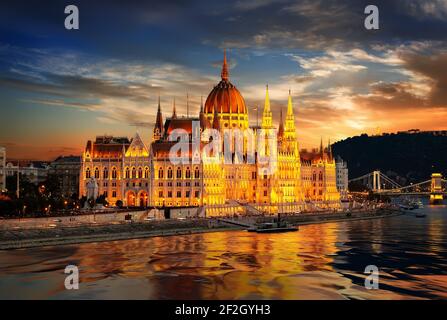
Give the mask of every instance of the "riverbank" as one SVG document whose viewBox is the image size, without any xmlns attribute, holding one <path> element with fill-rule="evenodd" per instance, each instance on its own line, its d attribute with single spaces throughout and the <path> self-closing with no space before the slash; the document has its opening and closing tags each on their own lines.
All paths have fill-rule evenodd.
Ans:
<svg viewBox="0 0 447 320">
<path fill-rule="evenodd" d="M 90 225 L 71 227 L 63 227 L 17 230 L 0 230 L 0 250 L 4 250 L 56 245 L 62 245 L 91 242 L 111 241 L 146 238 L 152 237 L 180 235 L 209 232 L 235 230 L 242 229 L 236 226 L 232 226 L 212 219 L 196 219 L 192 220 L 167 220 L 120 224 L 116 225 L 106 225 L 94 226 Z M 403 213 L 396 210 L 375 210 L 377 211 L 356 212 L 348 216 L 344 213 L 321 213 L 303 214 L 283 217 L 285 220 L 295 225 L 300 225 L 333 222 L 356 220 L 381 218 L 395 216 Z M 257 221 L 270 219 L 272 218 L 257 218 Z"/>
</svg>

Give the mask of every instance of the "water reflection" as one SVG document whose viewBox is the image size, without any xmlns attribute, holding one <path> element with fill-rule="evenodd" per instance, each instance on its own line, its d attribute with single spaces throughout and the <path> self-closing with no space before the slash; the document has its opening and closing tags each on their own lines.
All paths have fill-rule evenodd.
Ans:
<svg viewBox="0 0 447 320">
<path fill-rule="evenodd" d="M 296 233 L 274 234 L 260 234 L 237 231 L 167 237 L 63 246 L 0 252 L 0 298 L 75 298 L 198 299 L 386 299 L 419 298 L 446 298 L 447 287 L 446 256 L 446 207 L 432 207 L 427 209 L 428 217 L 421 220 L 410 215 L 391 218 L 304 226 Z M 79 265 L 81 278 L 80 290 L 68 291 L 64 289 L 64 267 L 69 264 Z M 367 290 L 363 287 L 365 267 L 372 263 L 380 268 L 380 290 Z"/>
</svg>

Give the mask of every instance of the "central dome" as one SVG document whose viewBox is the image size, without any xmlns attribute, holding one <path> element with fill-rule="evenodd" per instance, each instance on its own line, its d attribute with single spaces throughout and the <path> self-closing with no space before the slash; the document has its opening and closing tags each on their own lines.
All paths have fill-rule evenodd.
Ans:
<svg viewBox="0 0 447 320">
<path fill-rule="evenodd" d="M 215 108 L 218 114 L 226 113 L 243 114 L 248 114 L 244 99 L 241 94 L 238 90 L 229 80 L 229 75 L 226 57 L 226 55 L 224 52 L 224 58 L 221 75 L 222 80 L 215 86 L 208 96 L 205 103 L 204 110 L 204 114 L 214 114 Z"/>
</svg>

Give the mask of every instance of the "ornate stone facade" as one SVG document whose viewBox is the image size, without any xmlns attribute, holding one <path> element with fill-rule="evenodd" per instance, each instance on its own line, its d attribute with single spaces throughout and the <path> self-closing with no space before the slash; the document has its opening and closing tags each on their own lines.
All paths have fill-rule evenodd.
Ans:
<svg viewBox="0 0 447 320">
<path fill-rule="evenodd" d="M 309 202 L 328 207 L 338 207 L 340 198 L 336 185 L 335 163 L 329 146 L 302 159 L 300 155 L 292 101 L 290 91 L 284 122 L 282 115 L 278 130 L 273 125 L 269 94 L 267 87 L 261 126 L 249 126 L 248 111 L 242 96 L 230 80 L 225 56 L 220 80 L 210 93 L 197 118 L 177 116 L 174 103 L 172 116 L 163 121 L 160 99 L 150 148 L 146 147 L 137 134 L 130 142 L 127 138 L 98 137 L 94 143 L 89 141 L 83 156 L 80 187 L 80 195 L 86 195 L 85 187 L 89 178 L 94 177 L 98 182 L 100 194 L 105 194 L 110 204 L 115 205 L 117 200 L 122 200 L 124 205 L 132 206 L 183 207 L 194 206 L 206 208 L 207 216 L 225 213 L 228 207 L 246 204 L 260 211 L 272 212 L 285 205 L 288 211 L 304 210 Z"/>
</svg>

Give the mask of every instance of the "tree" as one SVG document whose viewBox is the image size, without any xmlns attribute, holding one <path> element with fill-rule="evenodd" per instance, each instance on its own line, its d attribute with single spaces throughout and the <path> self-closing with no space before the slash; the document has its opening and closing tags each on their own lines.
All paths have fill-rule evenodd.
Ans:
<svg viewBox="0 0 447 320">
<path fill-rule="evenodd" d="M 103 194 L 99 196 L 98 197 L 96 200 L 96 204 L 101 204 L 105 206 L 109 205 L 108 204 L 108 202 L 105 195 Z"/>
</svg>

